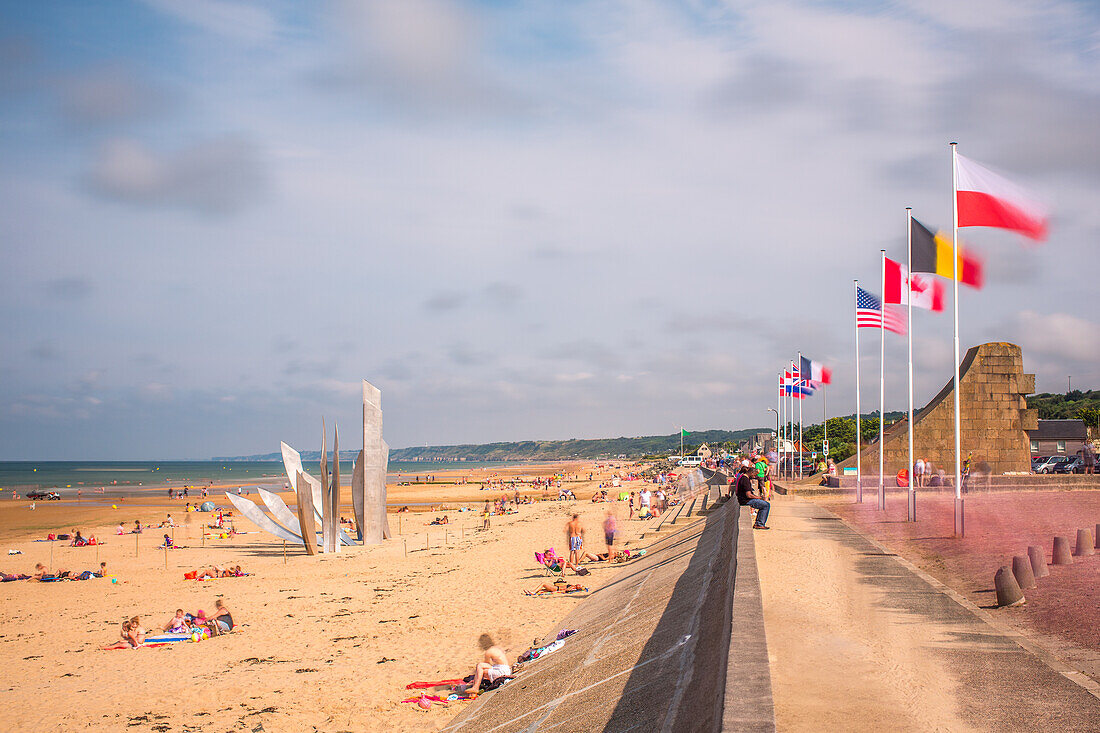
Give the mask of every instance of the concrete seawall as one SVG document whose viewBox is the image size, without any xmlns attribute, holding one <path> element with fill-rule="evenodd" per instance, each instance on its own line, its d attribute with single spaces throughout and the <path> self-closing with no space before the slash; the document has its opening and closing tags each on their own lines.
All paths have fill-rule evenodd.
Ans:
<svg viewBox="0 0 1100 733">
<path fill-rule="evenodd" d="M 749 517 L 735 502 L 726 502 L 701 519 L 660 539 L 649 548 L 645 557 L 629 565 L 576 608 L 546 635 L 551 639 L 560 628 L 579 629 L 559 650 L 527 664 L 517 679 L 497 691 L 484 696 L 455 718 L 444 731 L 666 731 L 775 730 L 767 651 Z M 554 603 L 555 598 L 532 598 L 530 603 Z"/>
</svg>

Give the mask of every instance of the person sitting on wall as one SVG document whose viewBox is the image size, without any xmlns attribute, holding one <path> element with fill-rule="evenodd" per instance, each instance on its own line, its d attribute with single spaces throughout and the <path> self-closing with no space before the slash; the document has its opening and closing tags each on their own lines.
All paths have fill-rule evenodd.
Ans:
<svg viewBox="0 0 1100 733">
<path fill-rule="evenodd" d="M 738 505 L 747 506 L 757 510 L 757 516 L 752 529 L 769 529 L 766 525 L 767 518 L 770 511 L 770 503 L 753 492 L 753 481 L 749 471 L 755 467 L 747 459 L 742 465 L 746 470 L 741 473 L 736 485 L 736 492 Z"/>
</svg>

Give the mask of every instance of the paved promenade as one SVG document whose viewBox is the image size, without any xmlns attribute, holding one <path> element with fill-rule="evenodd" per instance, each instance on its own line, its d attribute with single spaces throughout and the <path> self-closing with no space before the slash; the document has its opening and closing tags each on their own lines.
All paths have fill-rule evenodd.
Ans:
<svg viewBox="0 0 1100 733">
<path fill-rule="evenodd" d="M 1092 692 L 1024 648 L 1013 635 L 987 623 L 949 591 L 851 529 L 828 510 L 795 496 L 776 496 L 769 521 L 772 531 L 755 533 L 777 725 L 779 731 L 868 730 L 910 731 L 961 730 L 1100 731 L 1100 700 Z"/>
</svg>

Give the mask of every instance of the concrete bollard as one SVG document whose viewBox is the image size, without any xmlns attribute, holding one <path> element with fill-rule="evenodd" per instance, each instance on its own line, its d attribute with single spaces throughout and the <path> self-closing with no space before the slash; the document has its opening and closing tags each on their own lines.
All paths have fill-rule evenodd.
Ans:
<svg viewBox="0 0 1100 733">
<path fill-rule="evenodd" d="M 1078 529 L 1077 533 L 1076 546 L 1074 555 L 1079 557 L 1095 555 L 1094 542 L 1091 531 L 1086 528 L 1084 529 Z"/>
<path fill-rule="evenodd" d="M 1070 551 L 1070 546 L 1068 537 L 1055 537 L 1054 542 L 1052 556 L 1052 564 L 1057 565 L 1065 565 L 1072 564 L 1072 559 Z"/>
<path fill-rule="evenodd" d="M 1034 577 L 1039 578 L 1049 575 L 1049 570 L 1047 567 L 1043 551 L 1039 546 L 1029 546 L 1028 550 L 1028 554 L 1032 567 Z"/>
<path fill-rule="evenodd" d="M 1003 566 L 996 572 L 994 580 L 997 598 L 997 605 L 1001 607 L 1020 605 L 1025 601 L 1024 595 L 1009 566 Z"/>
<path fill-rule="evenodd" d="M 1036 587 L 1036 580 L 1031 565 L 1030 560 L 1028 556 L 1014 556 L 1012 563 L 1012 573 L 1021 589 L 1028 589 Z"/>
</svg>

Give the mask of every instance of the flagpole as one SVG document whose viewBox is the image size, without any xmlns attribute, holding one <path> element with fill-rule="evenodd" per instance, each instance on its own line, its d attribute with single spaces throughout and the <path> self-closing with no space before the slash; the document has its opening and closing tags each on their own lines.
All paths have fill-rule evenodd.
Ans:
<svg viewBox="0 0 1100 733">
<path fill-rule="evenodd" d="M 857 304 L 855 322 L 855 365 L 856 387 L 856 450 L 857 466 L 856 503 L 862 503 L 861 445 L 860 386 L 859 332 L 858 319 L 858 279 L 853 280 Z"/>
<path fill-rule="evenodd" d="M 886 316 L 885 279 L 885 268 L 886 252 L 884 248 L 881 252 L 881 264 L 880 268 L 882 300 L 880 304 L 881 309 L 880 314 L 880 422 L 878 446 L 879 464 L 878 469 L 879 479 L 878 498 L 878 506 L 879 510 L 885 511 L 884 457 L 883 443 L 884 433 L 884 394 L 885 372 L 884 346 L 885 342 L 885 329 L 884 324 Z"/>
<path fill-rule="evenodd" d="M 779 401 L 780 405 L 780 420 L 781 424 L 779 458 L 779 466 L 777 472 L 781 479 L 783 476 L 783 456 L 785 445 L 786 433 L 787 427 L 785 421 L 784 397 L 786 389 L 785 386 L 785 380 L 782 370 L 779 375 L 780 383 Z"/>
<path fill-rule="evenodd" d="M 681 451 L 680 449 L 681 462 L 684 458 L 683 439 L 684 428 L 681 425 L 680 435 Z"/>
<path fill-rule="evenodd" d="M 913 472 L 914 472 L 913 379 L 912 322 L 912 249 L 911 245 L 912 207 L 906 207 L 907 219 L 907 268 L 906 285 L 907 315 L 908 361 L 908 413 L 907 417 L 908 429 L 908 510 L 907 519 L 911 522 L 916 522 L 916 497 Z"/>
<path fill-rule="evenodd" d="M 823 383 L 822 385 L 823 405 L 823 425 L 824 431 L 823 454 L 824 452 L 824 446 L 828 443 L 827 426 L 827 385 Z M 827 459 L 827 455 L 823 457 Z"/>
<path fill-rule="evenodd" d="M 782 426 L 783 420 L 783 372 L 779 372 L 779 394 L 775 399 L 779 404 L 774 406 L 780 407 L 775 412 L 775 420 L 777 420 L 775 435 L 775 445 L 779 449 L 774 451 L 779 454 L 779 463 L 775 470 L 775 478 L 780 478 L 780 469 L 783 465 L 783 430 Z"/>
<path fill-rule="evenodd" d="M 964 508 L 961 490 L 961 422 L 959 385 L 960 377 L 959 307 L 958 298 L 958 209 L 957 202 L 958 184 L 957 161 L 957 142 L 950 143 L 952 155 L 952 189 L 953 227 L 952 236 L 953 276 L 954 322 L 954 436 L 955 458 L 955 497 L 954 536 L 964 537 Z"/>
<path fill-rule="evenodd" d="M 798 411 L 799 415 L 799 479 L 803 478 L 802 454 L 804 450 L 803 437 L 803 425 L 802 404 L 806 395 L 801 391 L 804 379 L 801 369 L 802 352 L 798 352 L 798 371 L 799 393 Z"/>
</svg>

